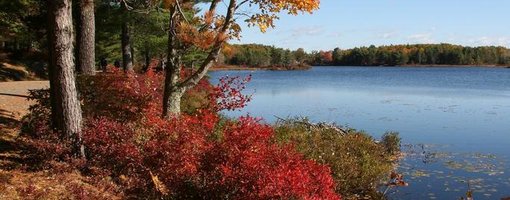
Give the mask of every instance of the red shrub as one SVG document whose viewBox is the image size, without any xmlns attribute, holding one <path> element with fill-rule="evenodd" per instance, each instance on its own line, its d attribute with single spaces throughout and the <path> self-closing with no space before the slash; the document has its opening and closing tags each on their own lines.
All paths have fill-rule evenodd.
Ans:
<svg viewBox="0 0 510 200">
<path fill-rule="evenodd" d="M 213 88 L 214 92 L 212 93 L 210 98 L 212 99 L 213 110 L 217 111 L 226 110 L 233 110 L 240 109 L 246 106 L 246 105 L 251 99 L 251 95 L 245 95 L 241 92 L 246 88 L 246 84 L 251 80 L 251 75 L 244 78 L 238 76 L 232 77 L 228 77 L 228 76 L 220 78 L 219 83 L 216 87 Z"/>
<path fill-rule="evenodd" d="M 89 121 L 84 131 L 84 144 L 86 145 L 88 157 L 90 157 L 88 161 L 91 162 L 96 166 L 109 167 L 112 174 L 121 175 L 131 174 L 134 167 L 135 168 L 140 168 L 137 163 L 141 163 L 142 156 L 136 144 L 138 135 L 130 125 L 126 125 L 121 123 L 109 120 L 105 118 L 100 118 L 100 119 Z"/>
<path fill-rule="evenodd" d="M 205 156 L 206 161 L 203 170 L 203 179 L 207 180 L 204 190 L 208 197 L 220 199 L 228 198 L 240 199 L 340 199 L 334 192 L 334 183 L 328 167 L 320 165 L 310 160 L 306 160 L 290 146 L 282 148 L 270 142 L 273 135 L 273 130 L 270 126 L 262 125 L 252 118 L 246 117 L 239 119 L 238 123 L 230 123 L 224 130 L 223 140 L 216 143 L 212 150 Z"/>
<path fill-rule="evenodd" d="M 104 119 L 96 120 L 85 132 L 85 142 L 90 156 L 89 161 L 91 165 L 109 172 L 108 176 L 117 177 L 123 176 L 131 181 L 126 186 L 132 192 L 144 192 L 140 194 L 156 194 L 178 198 L 222 199 L 226 198 L 241 199 L 297 198 L 302 199 L 336 199 L 340 198 L 334 193 L 334 184 L 328 167 L 319 165 L 313 161 L 306 160 L 290 146 L 282 148 L 272 143 L 273 131 L 270 126 L 262 125 L 252 118 L 240 118 L 238 122 L 230 122 L 223 128 L 218 130 L 214 127 L 217 123 L 217 117 L 212 112 L 194 116 L 185 116 L 169 121 L 155 119 L 143 125 L 143 129 L 123 125 Z M 221 131 L 221 138 L 217 140 L 211 139 L 211 135 Z"/>
<path fill-rule="evenodd" d="M 162 99 L 162 84 L 163 78 L 161 74 L 143 75 L 132 73 L 125 73 L 114 69 L 114 72 L 100 74 L 93 76 L 83 76 L 78 79 L 78 88 L 80 92 L 80 98 L 83 103 L 83 108 L 84 116 L 89 118 L 106 117 L 123 122 L 128 121 L 138 120 L 147 112 L 156 112 L 161 110 L 160 106 Z"/>
<path fill-rule="evenodd" d="M 208 91 L 210 105 L 190 115 L 186 114 L 171 120 L 160 119 L 161 107 L 161 78 L 159 74 L 139 75 L 107 74 L 89 78 L 84 81 L 86 88 L 81 87 L 87 114 L 83 132 L 87 155 L 88 174 L 99 176 L 108 176 L 123 187 L 127 196 L 150 198 L 203 199 L 340 199 L 334 192 L 334 182 L 327 167 L 305 159 L 290 146 L 282 147 L 273 143 L 273 130 L 270 126 L 261 124 L 255 118 L 243 117 L 236 121 L 219 122 L 217 111 L 224 109 L 235 109 L 243 107 L 249 100 L 249 96 L 245 96 L 241 92 L 249 78 L 224 78 L 218 87 L 213 89 L 205 80 L 189 93 Z M 47 142 L 59 143 L 56 139 Z M 42 128 L 42 133 L 50 130 Z M 36 114 L 33 116 L 44 117 Z"/>
<path fill-rule="evenodd" d="M 113 177 L 117 182 L 123 186 L 127 194 L 140 193 L 147 193 L 151 191 L 150 178 L 147 176 L 148 172 L 142 163 L 144 156 L 140 150 L 138 138 L 143 134 L 136 131 L 132 125 L 118 122 L 105 118 L 98 118 L 100 119 L 91 120 L 87 122 L 83 133 L 87 156 L 87 163 L 91 174 L 98 176 L 106 176 Z"/>
<path fill-rule="evenodd" d="M 44 165 L 43 160 L 55 160 L 60 161 L 69 160 L 71 153 L 71 143 L 64 139 L 62 134 L 52 129 L 50 125 L 51 121 L 50 117 L 51 113 L 49 108 L 50 100 L 48 88 L 43 90 L 30 90 L 28 100 L 33 100 L 37 102 L 30 106 L 29 109 L 30 114 L 23 118 L 23 124 L 22 128 L 20 141 L 24 148 L 29 149 L 27 157 L 28 161 L 33 165 L 27 167 L 34 168 L 47 168 L 51 166 Z"/>
<path fill-rule="evenodd" d="M 160 175 L 164 182 L 174 187 L 185 180 L 192 179 L 198 172 L 204 152 L 208 151 L 211 145 L 207 137 L 212 133 L 216 119 L 215 115 L 206 114 L 197 116 L 185 116 L 169 121 L 162 120 L 153 125 L 159 126 L 152 129 L 153 133 L 152 137 L 150 137 L 142 148 L 145 153 L 145 158 L 144 162 L 151 171 L 155 174 Z"/>
</svg>

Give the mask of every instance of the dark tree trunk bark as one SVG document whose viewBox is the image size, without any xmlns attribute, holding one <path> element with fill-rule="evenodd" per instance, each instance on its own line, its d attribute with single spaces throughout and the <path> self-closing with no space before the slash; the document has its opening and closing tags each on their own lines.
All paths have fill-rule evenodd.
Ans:
<svg viewBox="0 0 510 200">
<path fill-rule="evenodd" d="M 78 64 L 80 72 L 86 75 L 95 75 L 95 27 L 94 4 L 94 0 L 80 0 L 79 10 L 80 22 L 80 31 L 78 37 Z"/>
<path fill-rule="evenodd" d="M 49 24 L 49 37 L 50 57 L 49 61 L 50 71 L 50 79 L 52 112 L 57 112 L 52 114 L 54 123 L 60 131 L 64 134 L 63 136 L 71 141 L 73 145 L 73 152 L 78 156 L 85 157 L 82 141 L 82 114 L 75 83 L 73 52 L 73 28 L 71 10 L 71 0 L 48 0 L 49 14 L 50 19 Z"/>
<path fill-rule="evenodd" d="M 125 21 L 122 25 L 122 32 L 121 36 L 122 44 L 122 55 L 123 63 L 122 63 L 124 71 L 133 71 L 133 62 L 131 45 L 130 30 L 129 24 Z"/>
<path fill-rule="evenodd" d="M 54 56 L 53 55 L 53 51 L 54 51 L 51 46 L 49 46 L 49 50 L 48 55 L 49 60 L 48 73 L 50 85 L 50 94 L 51 116 L 51 124 L 53 129 L 56 130 L 61 130 L 61 127 L 63 127 L 62 122 L 62 111 L 62 107 L 61 105 L 57 103 L 57 99 L 58 94 L 57 90 L 58 86 L 57 87 L 58 83 L 54 70 L 55 71 L 53 66 L 54 64 L 52 60 Z M 51 34 L 52 36 L 51 30 L 47 30 L 49 31 L 48 40 L 49 45 L 52 45 L 51 42 Z"/>
<path fill-rule="evenodd" d="M 150 66 L 150 50 L 147 48 L 144 53 L 145 63 L 145 67 L 146 71 L 148 71 Z"/>
</svg>

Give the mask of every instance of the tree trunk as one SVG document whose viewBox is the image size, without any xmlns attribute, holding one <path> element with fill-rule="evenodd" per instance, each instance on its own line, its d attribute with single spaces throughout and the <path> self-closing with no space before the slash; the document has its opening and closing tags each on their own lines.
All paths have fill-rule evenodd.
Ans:
<svg viewBox="0 0 510 200">
<path fill-rule="evenodd" d="M 71 141 L 73 146 L 73 152 L 78 156 L 85 157 L 84 148 L 82 144 L 82 113 L 76 89 L 75 80 L 73 54 L 73 28 L 71 10 L 71 0 L 48 0 L 49 14 L 50 20 L 49 25 L 50 58 L 49 63 L 51 74 L 50 80 L 52 107 L 52 111 L 58 113 L 53 113 L 54 119 L 58 129 L 64 134 L 63 136 Z"/>
<path fill-rule="evenodd" d="M 131 59 L 132 57 L 131 62 L 133 63 L 133 67 L 136 63 L 136 59 L 135 52 L 136 51 L 134 47 L 132 46 L 134 45 L 130 45 L 131 49 L 130 47 L 131 53 Z"/>
<path fill-rule="evenodd" d="M 167 60 L 165 59 L 168 59 L 164 57 L 166 56 L 162 54 L 160 54 L 160 66 L 162 70 L 166 70 L 166 64 Z"/>
<path fill-rule="evenodd" d="M 181 70 L 181 55 L 178 50 L 178 39 L 176 36 L 176 27 L 181 21 L 181 20 L 178 10 L 178 3 L 172 8 L 170 10 L 170 20 L 168 32 L 168 43 L 167 62 L 165 70 L 166 73 L 163 100 L 163 118 L 178 117 L 181 113 L 180 105 L 181 101 L 181 98 L 186 91 L 194 86 L 205 76 L 213 61 L 216 61 L 220 52 L 223 41 L 216 41 L 210 51 L 207 57 L 200 66 L 200 68 L 184 80 L 181 80 L 180 74 Z M 224 22 L 218 35 L 226 33 L 232 22 L 232 18 L 236 9 L 236 0 L 230 0 Z M 213 12 L 218 2 L 221 1 L 213 0 L 211 4 L 209 11 Z"/>
<path fill-rule="evenodd" d="M 148 71 L 150 67 L 151 60 L 150 59 L 150 50 L 147 48 L 144 53 L 145 65 L 145 71 Z"/>
<path fill-rule="evenodd" d="M 122 25 L 122 32 L 121 36 L 122 44 L 122 55 L 123 63 L 122 63 L 124 71 L 133 71 L 133 61 L 132 57 L 131 40 L 130 35 L 129 24 L 125 21 Z"/>
<path fill-rule="evenodd" d="M 88 75 L 95 75 L 95 28 L 94 5 L 94 0 L 80 0 L 79 11 L 81 25 L 80 28 L 80 32 L 78 38 L 78 65 L 81 73 Z"/>
<path fill-rule="evenodd" d="M 163 116 L 168 119 L 172 117 L 180 116 L 181 112 L 181 99 L 184 93 L 185 92 L 181 89 L 176 87 L 172 87 L 173 83 L 167 83 L 167 81 L 165 81 L 165 94 L 163 102 L 164 104 Z"/>
<path fill-rule="evenodd" d="M 176 50 L 176 23 L 178 16 L 176 12 L 176 7 L 170 9 L 170 20 L 168 34 L 168 44 L 167 61 L 165 69 L 165 79 L 163 101 L 163 117 L 168 119 L 180 115 L 180 98 L 183 92 L 181 88 L 179 88 L 178 84 L 180 80 L 180 60 Z"/>
<path fill-rule="evenodd" d="M 58 130 L 59 128 L 61 131 L 62 124 L 61 126 L 62 112 L 62 107 L 61 105 L 57 103 L 57 99 L 56 99 L 58 95 L 57 90 L 58 84 L 56 76 L 54 71 L 55 71 L 53 66 L 54 64 L 52 60 L 54 56 L 52 55 L 54 54 L 51 46 L 49 46 L 48 56 L 49 60 L 48 72 L 48 76 L 50 84 L 50 95 L 51 117 L 51 125 L 54 130 Z M 50 29 L 49 31 L 48 29 L 48 41 L 49 45 L 53 45 L 51 43 L 51 35 L 53 34 Z"/>
<path fill-rule="evenodd" d="M 179 86 L 180 76 L 180 57 L 174 54 L 174 56 L 169 56 L 165 70 L 165 80 L 163 102 L 163 118 L 169 118 L 181 115 L 181 108 L 180 110 L 181 103 L 181 99 L 185 91 L 183 87 Z"/>
</svg>

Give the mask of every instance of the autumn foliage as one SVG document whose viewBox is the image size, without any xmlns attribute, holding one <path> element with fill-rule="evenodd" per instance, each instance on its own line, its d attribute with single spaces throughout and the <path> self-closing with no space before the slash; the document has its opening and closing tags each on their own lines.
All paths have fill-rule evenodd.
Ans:
<svg viewBox="0 0 510 200">
<path fill-rule="evenodd" d="M 183 102 L 183 105 L 201 105 L 189 109 L 193 111 L 171 120 L 161 119 L 161 75 L 152 72 L 147 75 L 125 74 L 121 72 L 111 72 L 97 76 L 80 78 L 80 85 L 88 87 L 80 87 L 83 106 L 85 112 L 84 139 L 88 160 L 76 162 L 69 156 L 68 145 L 62 144 L 58 133 L 51 131 L 49 126 L 47 97 L 44 92 L 35 92 L 40 102 L 32 108 L 32 112 L 27 119 L 25 132 L 31 145 L 40 153 L 38 160 L 44 163 L 50 161 L 66 162 L 92 177 L 109 177 L 120 187 L 125 198 L 230 199 L 341 199 L 335 192 L 335 184 L 328 167 L 306 159 L 294 149 L 292 144 L 284 145 L 274 144 L 274 129 L 251 117 L 242 117 L 236 120 L 223 119 L 218 114 L 219 110 L 242 108 L 251 98 L 240 93 L 249 78 L 230 77 L 221 79 L 219 86 L 213 87 L 205 79 L 188 93 L 185 101 L 196 99 L 208 102 L 199 104 Z"/>
<path fill-rule="evenodd" d="M 311 13 L 315 10 L 319 8 L 320 0 L 251 0 L 249 5 L 258 5 L 261 12 L 252 15 L 247 21 L 250 25 L 257 25 L 263 33 L 269 28 L 274 28 L 274 21 L 278 19 L 277 13 L 285 11 L 289 14 L 296 15 L 301 12 L 306 13 Z"/>
</svg>

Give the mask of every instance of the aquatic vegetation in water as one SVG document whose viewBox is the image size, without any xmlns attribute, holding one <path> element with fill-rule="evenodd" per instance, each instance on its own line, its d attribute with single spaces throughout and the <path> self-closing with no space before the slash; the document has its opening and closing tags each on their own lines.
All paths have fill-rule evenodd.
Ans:
<svg viewBox="0 0 510 200">
<path fill-rule="evenodd" d="M 408 177 L 412 186 L 426 187 L 434 191 L 441 191 L 441 193 L 449 193 L 465 199 L 470 195 L 480 198 L 494 199 L 503 194 L 510 186 L 510 178 L 504 177 L 507 173 L 505 162 L 508 163 L 505 157 L 499 157 L 493 154 L 475 153 L 455 153 L 446 151 L 449 146 L 420 144 L 416 145 L 405 144 L 402 149 L 405 161 L 399 166 L 399 170 Z M 430 193 L 426 195 L 426 197 L 432 200 L 435 196 Z"/>
</svg>

